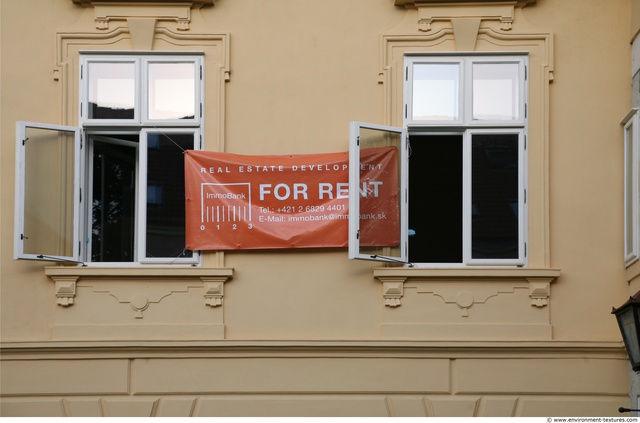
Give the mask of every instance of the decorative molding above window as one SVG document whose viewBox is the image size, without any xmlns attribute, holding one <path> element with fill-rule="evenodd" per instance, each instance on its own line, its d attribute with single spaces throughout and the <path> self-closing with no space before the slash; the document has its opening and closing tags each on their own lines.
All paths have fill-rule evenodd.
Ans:
<svg viewBox="0 0 640 423">
<path fill-rule="evenodd" d="M 476 31 L 481 21 L 501 21 L 500 29 L 506 31 L 511 30 L 514 18 L 514 9 L 517 7 L 521 8 L 536 2 L 536 0 L 499 0 L 495 1 L 479 0 L 395 0 L 395 5 L 407 8 L 418 8 L 418 30 L 425 32 L 431 31 L 431 24 L 436 21 L 451 21 L 454 27 L 468 26 L 475 27 Z"/>
<path fill-rule="evenodd" d="M 155 26 L 155 21 L 173 21 L 177 23 L 177 30 L 186 31 L 190 29 L 191 15 L 191 9 L 198 9 L 208 5 L 214 5 L 215 0 L 145 0 L 133 2 L 126 0 L 112 0 L 108 1 L 84 0 L 71 0 L 75 3 L 85 7 L 93 7 L 95 16 L 96 28 L 101 30 L 105 30 L 109 29 L 109 22 L 112 21 L 124 20 L 128 21 L 145 19 L 150 22 Z"/>
</svg>

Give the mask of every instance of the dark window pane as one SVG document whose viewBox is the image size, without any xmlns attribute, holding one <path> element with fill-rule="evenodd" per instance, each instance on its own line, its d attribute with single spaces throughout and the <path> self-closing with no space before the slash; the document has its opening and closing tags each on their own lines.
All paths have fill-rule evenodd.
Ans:
<svg viewBox="0 0 640 423">
<path fill-rule="evenodd" d="M 111 142 L 94 140 L 93 165 L 92 231 L 91 260 L 95 262 L 134 262 L 135 208 L 136 145 L 126 145 L 123 140 L 115 140 Z"/>
<path fill-rule="evenodd" d="M 515 259 L 519 257 L 519 207 L 518 170 L 519 163 L 518 156 L 518 134 L 473 134 L 472 139 L 472 247 L 471 257 L 475 259 L 495 258 L 510 259 Z"/>
<path fill-rule="evenodd" d="M 184 162 L 183 151 L 194 147 L 194 133 L 169 133 L 165 134 L 149 133 L 147 140 L 148 145 L 147 196 L 147 212 L 146 257 L 150 258 L 159 257 L 192 257 L 192 251 L 185 249 L 185 202 L 184 179 Z"/>
<path fill-rule="evenodd" d="M 413 262 L 434 263 L 462 263 L 462 193 L 463 189 L 462 168 L 462 135 L 411 135 L 410 140 L 411 148 L 409 163 L 409 228 L 415 230 L 415 235 L 409 237 L 409 260 Z"/>
</svg>

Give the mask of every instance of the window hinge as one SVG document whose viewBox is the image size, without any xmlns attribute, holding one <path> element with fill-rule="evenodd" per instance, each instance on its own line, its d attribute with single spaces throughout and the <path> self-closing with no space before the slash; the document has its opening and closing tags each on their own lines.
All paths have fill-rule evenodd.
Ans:
<svg viewBox="0 0 640 423">
<path fill-rule="evenodd" d="M 82 188 L 79 188 L 79 202 L 82 203 Z"/>
<path fill-rule="evenodd" d="M 409 67 L 407 65 L 405 68 L 405 80 L 408 81 L 408 71 Z"/>
<path fill-rule="evenodd" d="M 203 107 L 201 102 L 200 104 L 200 118 L 202 118 L 203 112 Z"/>
<path fill-rule="evenodd" d="M 199 137 L 199 149 L 202 150 L 203 150 L 203 143 L 202 134 L 200 134 Z"/>
<path fill-rule="evenodd" d="M 524 189 L 524 202 L 526 205 L 527 201 L 527 189 Z"/>
<path fill-rule="evenodd" d="M 524 149 L 527 150 L 527 137 L 525 134 L 524 139 Z"/>
<path fill-rule="evenodd" d="M 201 82 L 203 78 L 203 68 L 201 64 L 200 66 L 200 78 Z"/>
<path fill-rule="evenodd" d="M 83 65 L 81 65 L 80 70 L 80 78 L 82 81 L 83 77 Z"/>
<path fill-rule="evenodd" d="M 360 144 L 360 136 L 357 136 L 356 139 L 356 144 L 359 148 Z"/>
<path fill-rule="evenodd" d="M 527 257 L 527 244 L 525 241 L 524 246 L 524 256 Z"/>
<path fill-rule="evenodd" d="M 25 146 L 26 144 L 26 140 L 27 142 L 28 138 L 26 138 L 22 140 L 22 146 Z"/>
<path fill-rule="evenodd" d="M 529 117 L 528 116 L 528 105 L 529 104 L 525 103 L 525 118 Z"/>
<path fill-rule="evenodd" d="M 405 103 L 404 111 L 405 119 L 409 118 L 408 117 L 408 105 Z"/>
<path fill-rule="evenodd" d="M 360 230 L 357 230 L 356 235 L 356 239 L 359 239 L 360 237 Z"/>
</svg>

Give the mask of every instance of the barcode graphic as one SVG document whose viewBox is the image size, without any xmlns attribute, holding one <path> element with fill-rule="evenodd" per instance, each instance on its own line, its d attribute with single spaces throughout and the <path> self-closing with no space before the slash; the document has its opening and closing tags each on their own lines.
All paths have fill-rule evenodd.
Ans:
<svg viewBox="0 0 640 423">
<path fill-rule="evenodd" d="M 201 217 L 202 223 L 219 223 L 230 222 L 251 221 L 251 183 L 230 183 L 226 184 L 210 183 L 201 183 Z"/>
<path fill-rule="evenodd" d="M 205 218 L 202 223 L 228 222 L 250 221 L 249 214 L 250 216 L 250 208 L 246 206 L 221 206 L 218 205 L 214 206 L 209 206 L 205 207 Z"/>
</svg>

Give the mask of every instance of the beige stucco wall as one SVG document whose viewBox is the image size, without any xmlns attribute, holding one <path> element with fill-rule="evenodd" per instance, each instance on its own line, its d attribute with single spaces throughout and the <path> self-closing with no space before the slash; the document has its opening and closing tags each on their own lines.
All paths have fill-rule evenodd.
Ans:
<svg viewBox="0 0 640 423">
<path fill-rule="evenodd" d="M 406 415 L 419 416 L 482 415 L 486 416 L 617 415 L 617 406 L 628 406 L 628 363 L 610 307 L 624 303 L 630 292 L 622 251 L 623 160 L 621 119 L 629 112 L 631 52 L 629 35 L 638 24 L 638 0 L 611 2 L 595 0 L 542 0 L 515 12 L 512 30 L 503 30 L 497 21 L 482 21 L 478 50 L 527 49 L 532 55 L 530 184 L 532 197 L 529 232 L 533 250 L 528 269 L 416 270 L 405 280 L 401 306 L 389 308 L 384 298 L 407 272 L 380 268 L 379 264 L 347 260 L 346 249 L 240 252 L 205 255 L 203 269 L 130 269 L 57 267 L 53 264 L 12 260 L 16 120 L 77 125 L 77 52 L 94 42 L 97 49 L 132 50 L 125 20 L 113 20 L 106 31 L 96 29 L 94 11 L 66 0 L 3 0 L 0 6 L 0 87 L 0 217 L 2 366 L 0 415 Z M 176 35 L 157 35 L 152 48 L 207 50 L 206 149 L 245 154 L 287 154 L 347 151 L 349 120 L 399 124 L 397 58 L 405 49 L 455 51 L 455 34 L 426 39 L 451 27 L 450 21 L 434 22 L 430 35 L 418 29 L 418 10 L 394 6 L 393 0 L 352 0 L 302 1 L 218 0 L 215 5 L 191 9 L 190 31 L 179 32 L 174 21 L 159 21 L 157 26 Z M 55 283 L 78 277 L 73 306 L 57 305 Z M 224 280 L 222 305 L 214 308 L 204 303 L 206 287 Z M 157 300 L 137 320 L 129 299 L 140 293 Z M 465 311 L 457 299 L 461 293 L 473 295 L 474 304 Z M 214 34 L 210 41 L 184 41 L 189 34 Z M 121 36 L 104 35 L 121 28 Z"/>
</svg>

